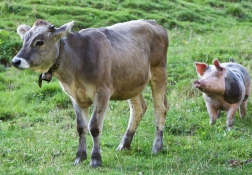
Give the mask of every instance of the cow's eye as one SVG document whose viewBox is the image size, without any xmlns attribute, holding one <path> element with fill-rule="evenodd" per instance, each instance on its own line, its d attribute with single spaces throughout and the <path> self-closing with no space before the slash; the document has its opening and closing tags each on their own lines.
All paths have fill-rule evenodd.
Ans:
<svg viewBox="0 0 252 175">
<path fill-rule="evenodd" d="M 35 44 L 35 46 L 42 46 L 44 43 L 44 41 L 37 41 Z"/>
</svg>

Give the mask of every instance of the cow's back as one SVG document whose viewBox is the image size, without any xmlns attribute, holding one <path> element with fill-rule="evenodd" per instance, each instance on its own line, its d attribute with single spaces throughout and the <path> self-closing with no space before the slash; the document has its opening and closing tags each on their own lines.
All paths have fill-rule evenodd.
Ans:
<svg viewBox="0 0 252 175">
<path fill-rule="evenodd" d="M 115 91 L 112 98 L 119 99 L 129 98 L 128 95 L 133 97 L 143 89 L 149 81 L 151 75 L 151 71 L 150 67 L 161 64 L 166 66 L 166 56 L 168 44 L 168 38 L 165 29 L 160 26 L 154 21 L 137 20 L 128 22 L 116 24 L 112 26 L 104 28 L 100 28 L 99 31 L 105 34 L 111 45 L 110 51 L 112 62 L 111 76 L 113 77 L 113 84 L 115 88 Z M 125 97 L 122 96 L 125 94 Z"/>
<path fill-rule="evenodd" d="M 93 35 L 98 32 L 104 34 L 107 40 L 110 44 L 110 53 L 112 59 L 120 59 L 120 57 L 124 57 L 125 53 L 129 54 L 134 58 L 136 55 L 136 53 L 131 51 L 135 50 L 147 57 L 153 59 L 151 64 L 154 64 L 162 60 L 153 60 L 157 57 L 160 58 L 160 56 L 166 54 L 168 45 L 168 38 L 166 30 L 161 26 L 157 24 L 154 20 L 134 20 L 129 22 L 119 23 L 111 26 L 99 28 L 81 30 L 80 32 L 84 35 L 88 32 L 89 37 Z M 95 40 L 95 36 L 93 39 Z M 116 57 L 113 56 L 116 55 Z"/>
<path fill-rule="evenodd" d="M 113 31 L 112 34 L 118 33 L 116 34 L 118 34 L 116 38 L 122 38 L 121 42 L 115 42 L 117 49 L 122 48 L 126 49 L 127 47 L 127 51 L 130 52 L 138 47 L 139 51 L 151 58 L 151 65 L 158 64 L 159 61 L 163 62 L 163 60 L 158 60 L 158 58 L 163 58 L 163 55 L 166 54 L 168 45 L 168 38 L 166 30 L 161 26 L 157 24 L 154 20 L 134 20 L 136 21 L 132 21 L 123 23 L 119 23 L 112 26 L 106 27 L 105 30 L 101 29 L 109 39 L 109 37 L 114 38 L 110 36 L 112 35 L 107 34 L 107 30 L 109 31 Z"/>
<path fill-rule="evenodd" d="M 141 92 L 148 82 L 151 76 L 151 72 L 150 68 L 161 65 L 166 66 L 166 56 L 168 44 L 168 39 L 166 30 L 154 21 L 144 20 L 136 20 L 134 21 L 120 23 L 107 27 L 81 30 L 79 33 L 82 37 L 84 43 L 90 43 L 85 45 L 92 45 L 83 50 L 83 54 L 90 53 L 89 55 L 98 55 L 86 59 L 92 59 L 95 64 L 96 62 L 96 67 L 101 68 L 102 73 L 98 75 L 106 75 L 106 77 L 101 77 L 100 81 L 105 82 L 106 78 L 114 90 L 111 99 L 128 99 Z M 91 72 L 88 73 L 90 76 Z"/>
</svg>

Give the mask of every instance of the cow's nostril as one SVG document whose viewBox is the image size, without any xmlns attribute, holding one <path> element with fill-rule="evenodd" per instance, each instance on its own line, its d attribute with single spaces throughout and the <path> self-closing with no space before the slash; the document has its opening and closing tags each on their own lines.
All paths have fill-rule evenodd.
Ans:
<svg viewBox="0 0 252 175">
<path fill-rule="evenodd" d="M 14 60 L 12 61 L 12 65 L 17 68 L 18 68 L 21 63 L 21 60 L 17 59 L 19 60 Z"/>
</svg>

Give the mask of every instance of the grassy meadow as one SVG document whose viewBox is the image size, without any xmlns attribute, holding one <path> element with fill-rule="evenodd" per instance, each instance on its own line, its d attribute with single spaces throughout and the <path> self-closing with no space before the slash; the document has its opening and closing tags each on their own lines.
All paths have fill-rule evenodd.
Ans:
<svg viewBox="0 0 252 175">
<path fill-rule="evenodd" d="M 21 175 L 50 174 L 111 174 L 115 175 L 128 174 L 192 175 L 201 174 L 214 175 L 219 174 L 238 175 L 236 174 L 248 175 L 252 173 L 252 162 L 243 163 L 252 158 L 252 97 L 249 101 L 246 119 L 240 119 L 237 112 L 233 129 L 229 132 L 225 130 L 226 112 L 223 113 L 214 126 L 209 125 L 209 118 L 202 95 L 197 89 L 193 88 L 193 81 L 198 78 L 194 66 L 195 61 L 211 64 L 213 59 L 217 58 L 222 62 L 228 61 L 230 57 L 247 68 L 252 78 L 252 2 L 248 0 L 170 0 L 101 0 L 97 1 L 85 0 L 53 0 L 49 1 L 39 0 L 1 0 L 0 5 L 0 128 L 0 175 L 15 174 Z M 92 147 L 91 135 L 87 136 L 88 159 L 78 166 L 73 166 L 78 144 L 78 139 L 74 111 L 67 95 L 63 93 L 56 78 L 49 84 L 43 82 L 43 87 L 39 88 L 37 83 L 39 74 L 28 70 L 20 71 L 10 66 L 10 61 L 23 44 L 16 32 L 17 25 L 24 24 L 33 25 L 36 19 L 44 19 L 58 27 L 67 22 L 75 20 L 73 31 L 77 31 L 83 28 L 107 26 L 119 22 L 137 19 L 154 19 L 167 30 L 170 42 L 168 53 L 167 70 L 168 74 L 167 95 L 170 105 L 165 126 L 164 137 L 164 152 L 157 154 L 151 153 L 155 130 L 153 116 L 153 107 L 151 97 L 151 90 L 149 86 L 144 90 L 144 96 L 148 105 L 148 109 L 136 132 L 131 146 L 133 150 L 115 152 L 126 129 L 129 117 L 129 109 L 127 101 L 112 101 L 104 123 L 103 134 L 101 138 L 101 146 L 103 162 L 102 166 L 96 169 L 89 167 L 90 154 Z"/>
</svg>

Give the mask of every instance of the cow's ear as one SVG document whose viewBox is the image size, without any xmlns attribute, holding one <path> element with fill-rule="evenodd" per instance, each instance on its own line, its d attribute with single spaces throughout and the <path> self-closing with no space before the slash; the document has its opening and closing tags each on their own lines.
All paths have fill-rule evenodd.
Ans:
<svg viewBox="0 0 252 175">
<path fill-rule="evenodd" d="M 30 26 L 26 25 L 19 25 L 17 29 L 17 32 L 21 38 L 22 40 L 24 37 L 25 33 L 26 33 L 32 28 Z"/>
<path fill-rule="evenodd" d="M 59 28 L 55 28 L 53 32 L 54 34 L 57 38 L 61 38 L 67 36 L 71 31 L 72 26 L 73 28 L 74 22 L 74 21 L 67 23 L 63 25 Z"/>
<path fill-rule="evenodd" d="M 207 69 L 208 65 L 205 63 L 195 62 L 196 70 L 199 76 L 203 76 L 206 69 Z"/>
</svg>

